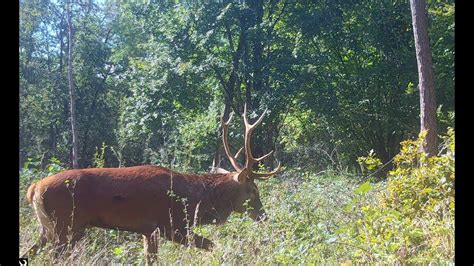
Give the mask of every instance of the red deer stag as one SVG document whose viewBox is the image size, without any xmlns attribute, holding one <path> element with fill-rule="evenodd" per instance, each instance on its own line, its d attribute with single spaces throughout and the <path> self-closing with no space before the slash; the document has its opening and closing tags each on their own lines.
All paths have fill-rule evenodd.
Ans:
<svg viewBox="0 0 474 266">
<path fill-rule="evenodd" d="M 33 254 L 49 240 L 61 251 L 69 243 L 71 248 L 82 236 L 86 228 L 95 227 L 123 230 L 143 234 L 144 246 L 147 263 L 151 262 L 154 254 L 158 251 L 157 235 L 184 245 L 191 244 L 199 248 L 210 249 L 213 245 L 211 241 L 198 235 L 187 234 L 187 228 L 196 222 L 198 224 L 223 223 L 233 211 L 241 213 L 246 211 L 246 201 L 250 207 L 249 216 L 256 221 L 266 218 L 254 179 L 264 180 L 276 174 L 280 168 L 280 163 L 274 171 L 267 173 L 253 173 L 253 166 L 269 156 L 273 151 L 259 158 L 253 156 L 251 146 L 251 135 L 256 126 L 261 123 L 266 110 L 253 125 L 247 121 L 247 109 L 245 105 L 243 116 L 245 125 L 244 145 L 234 157 L 231 152 L 228 142 L 227 134 L 232 115 L 226 123 L 221 117 L 223 142 L 225 151 L 235 171 L 231 172 L 220 169 L 217 173 L 200 175 L 179 173 L 159 166 L 140 166 L 120 168 L 78 169 L 64 171 L 45 178 L 31 185 L 27 193 L 27 199 L 33 206 L 41 227 L 39 242 L 30 249 L 29 254 Z M 246 155 L 245 165 L 240 165 L 237 159 L 243 148 Z M 183 202 L 176 199 L 186 199 L 186 207 Z"/>
</svg>

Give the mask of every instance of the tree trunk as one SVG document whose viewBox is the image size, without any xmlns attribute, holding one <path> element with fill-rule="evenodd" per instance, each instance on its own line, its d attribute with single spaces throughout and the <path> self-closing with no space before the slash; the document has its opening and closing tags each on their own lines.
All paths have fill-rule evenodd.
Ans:
<svg viewBox="0 0 474 266">
<path fill-rule="evenodd" d="M 253 72 L 254 80 L 253 84 L 254 86 L 254 91 L 261 94 L 263 83 L 262 68 L 263 45 L 262 40 L 263 32 L 261 26 L 262 21 L 264 12 L 263 5 L 263 0 L 257 0 L 255 1 L 251 1 L 253 9 L 255 13 L 255 17 L 253 23 L 256 31 L 253 39 L 254 49 L 254 53 Z"/>
<path fill-rule="evenodd" d="M 72 141 L 72 160 L 73 168 L 79 168 L 78 161 L 78 155 L 77 132 L 76 124 L 75 103 L 75 90 L 73 80 L 73 65 L 72 67 L 73 59 L 73 39 L 72 18 L 71 2 L 68 0 L 67 3 L 67 12 L 68 34 L 68 77 L 70 100 L 70 117 L 71 121 Z"/>
<path fill-rule="evenodd" d="M 239 87 L 236 88 L 236 83 L 238 86 L 238 75 L 239 65 L 242 55 L 244 49 L 244 45 L 246 41 L 246 36 L 248 27 L 244 19 L 240 18 L 240 30 L 239 41 L 236 49 L 233 53 L 232 60 L 232 68 L 227 81 L 226 81 L 223 76 L 216 67 L 215 70 L 217 77 L 221 82 L 224 89 L 224 112 L 222 115 L 224 120 L 227 121 L 232 111 L 232 104 L 234 100 L 235 94 Z M 219 167 L 224 153 L 220 140 L 216 144 L 217 149 L 214 155 L 214 159 L 213 167 Z M 226 27 L 229 44 L 231 48 L 234 46 L 231 33 L 230 28 Z M 238 112 L 238 107 L 234 111 Z M 221 136 L 219 132 L 218 136 Z"/>
<path fill-rule="evenodd" d="M 417 61 L 419 78 L 420 104 L 421 131 L 427 130 L 425 142 L 422 149 L 429 157 L 437 154 L 437 132 L 436 109 L 436 103 L 432 62 L 431 51 L 429 41 L 425 0 L 410 0 L 411 11 L 413 23 L 413 28 Z"/>
<path fill-rule="evenodd" d="M 249 27 L 253 28 L 255 30 L 249 39 L 249 47 L 251 44 L 253 49 L 251 55 L 250 51 L 246 54 L 249 68 L 246 72 L 246 75 L 249 76 L 249 80 L 246 91 L 247 109 L 256 111 L 260 105 L 261 97 L 264 93 L 263 88 L 263 77 L 262 73 L 263 59 L 263 44 L 262 40 L 263 36 L 263 31 L 261 26 L 263 19 L 264 9 L 263 0 L 249 1 L 249 6 L 252 11 L 252 15 L 249 19 L 250 23 Z M 267 144 L 272 142 L 271 138 L 272 138 L 271 130 L 266 124 L 262 126 L 262 132 L 265 132 L 269 134 L 256 134 L 254 141 L 255 145 L 253 145 L 255 154 L 260 155 L 266 154 L 271 149 Z M 254 94 L 254 98 L 252 101 L 252 89 Z"/>
</svg>

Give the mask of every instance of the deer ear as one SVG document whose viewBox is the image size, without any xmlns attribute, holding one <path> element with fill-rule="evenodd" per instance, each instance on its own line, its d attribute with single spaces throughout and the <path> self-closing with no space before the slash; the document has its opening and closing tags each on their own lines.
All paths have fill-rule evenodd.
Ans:
<svg viewBox="0 0 474 266">
<path fill-rule="evenodd" d="M 247 169 L 245 169 L 235 174 L 233 178 L 234 178 L 235 181 L 241 183 L 241 184 L 245 183 L 248 177 L 248 173 Z"/>
</svg>

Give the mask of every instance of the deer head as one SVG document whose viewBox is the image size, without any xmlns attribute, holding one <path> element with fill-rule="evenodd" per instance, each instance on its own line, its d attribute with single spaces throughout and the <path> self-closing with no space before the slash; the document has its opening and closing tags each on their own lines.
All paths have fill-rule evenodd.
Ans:
<svg viewBox="0 0 474 266">
<path fill-rule="evenodd" d="M 245 126 L 244 143 L 244 147 L 238 150 L 235 156 L 232 154 L 228 140 L 228 128 L 233 116 L 232 112 L 228 120 L 229 121 L 224 121 L 223 116 L 221 116 L 222 135 L 225 152 L 235 170 L 233 173 L 233 178 L 237 185 L 236 189 L 239 196 L 235 200 L 234 211 L 241 212 L 241 213 L 246 211 L 246 206 L 247 201 L 250 208 L 250 217 L 255 220 L 264 220 L 266 215 L 259 197 L 258 189 L 254 181 L 257 180 L 265 180 L 279 172 L 281 164 L 279 163 L 276 169 L 267 173 L 258 173 L 253 171 L 253 167 L 273 153 L 272 151 L 258 158 L 255 158 L 252 153 L 251 141 L 252 133 L 257 126 L 262 122 L 263 118 L 267 111 L 266 109 L 261 116 L 252 125 L 247 118 L 247 107 L 245 104 L 243 116 Z M 245 163 L 243 166 L 239 164 L 237 160 L 244 149 L 245 156 Z"/>
</svg>

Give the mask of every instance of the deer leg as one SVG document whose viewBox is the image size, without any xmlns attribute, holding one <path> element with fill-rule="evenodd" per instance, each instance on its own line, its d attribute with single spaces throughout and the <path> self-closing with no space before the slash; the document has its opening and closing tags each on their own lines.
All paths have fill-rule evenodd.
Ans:
<svg viewBox="0 0 474 266">
<path fill-rule="evenodd" d="M 144 250 L 146 261 L 146 265 L 152 265 L 155 260 L 156 256 L 158 252 L 159 243 L 159 231 L 157 231 L 158 233 L 146 234 L 143 235 L 144 245 Z"/>
<path fill-rule="evenodd" d="M 207 250 L 211 250 L 212 249 L 214 245 L 213 242 L 208 239 L 198 235 L 194 235 L 193 239 L 194 241 L 195 246 L 199 248 Z"/>
</svg>

